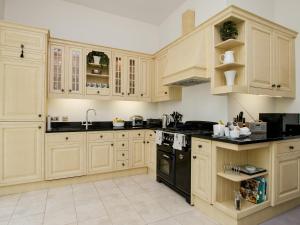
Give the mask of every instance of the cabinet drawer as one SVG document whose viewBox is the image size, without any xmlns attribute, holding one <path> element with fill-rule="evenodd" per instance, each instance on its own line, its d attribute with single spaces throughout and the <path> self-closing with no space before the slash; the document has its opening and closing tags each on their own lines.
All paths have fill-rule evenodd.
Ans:
<svg viewBox="0 0 300 225">
<path fill-rule="evenodd" d="M 28 49 L 46 52 L 46 35 L 42 33 L 40 33 L 29 31 L 18 29 L 8 28 L 4 28 L 6 29 L 0 29 L 0 45 L 21 48 L 21 45 L 24 45 L 24 50 Z"/>
<path fill-rule="evenodd" d="M 115 134 L 115 138 L 118 139 L 128 139 L 129 135 L 127 131 L 123 131 L 125 132 L 116 132 Z"/>
<path fill-rule="evenodd" d="M 84 142 L 84 138 L 85 134 L 83 133 L 60 133 L 58 134 L 48 134 L 46 135 L 46 139 L 47 143 L 71 143 L 80 142 Z"/>
<path fill-rule="evenodd" d="M 192 152 L 196 154 L 202 153 L 209 154 L 211 153 L 211 143 L 207 141 L 198 140 L 194 140 L 196 141 L 193 141 L 192 146 Z"/>
<path fill-rule="evenodd" d="M 46 59 L 46 54 L 44 53 L 40 53 L 32 52 L 24 50 L 23 56 L 25 57 L 23 58 L 20 57 L 21 53 L 21 50 L 15 48 L 7 47 L 1 47 L 0 52 L 0 58 L 5 58 L 22 60 L 23 61 L 29 61 L 39 63 L 45 63 Z"/>
<path fill-rule="evenodd" d="M 144 130 L 141 130 L 137 131 L 130 131 L 129 133 L 129 137 L 132 138 L 144 138 L 145 134 Z"/>
<path fill-rule="evenodd" d="M 145 138 L 148 139 L 154 139 L 155 137 L 155 131 L 149 130 L 147 131 L 145 131 Z"/>
<path fill-rule="evenodd" d="M 128 149 L 129 144 L 128 141 L 128 140 L 123 140 L 125 141 L 119 141 L 115 142 L 115 146 L 117 150 L 120 149 Z"/>
<path fill-rule="evenodd" d="M 281 154 L 293 152 L 300 152 L 300 142 L 298 141 L 286 141 L 288 142 L 284 142 L 277 144 L 277 154 Z"/>
<path fill-rule="evenodd" d="M 128 151 L 117 151 L 117 160 L 128 160 L 129 156 L 128 155 Z"/>
<path fill-rule="evenodd" d="M 114 139 L 114 136 L 113 132 L 94 132 L 92 133 L 88 133 L 88 136 L 87 137 L 88 141 L 110 141 Z"/>
<path fill-rule="evenodd" d="M 128 160 L 118 160 L 116 163 L 116 168 L 119 169 L 128 169 L 129 167 L 129 165 Z"/>
</svg>

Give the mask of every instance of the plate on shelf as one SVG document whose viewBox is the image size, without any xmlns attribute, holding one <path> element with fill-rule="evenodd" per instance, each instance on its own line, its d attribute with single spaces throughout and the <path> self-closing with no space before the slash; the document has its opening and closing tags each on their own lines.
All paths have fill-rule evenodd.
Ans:
<svg viewBox="0 0 300 225">
<path fill-rule="evenodd" d="M 266 169 L 257 167 L 252 165 L 241 165 L 243 166 L 239 166 L 240 170 L 240 172 L 248 175 L 253 175 L 265 172 L 267 171 Z"/>
</svg>

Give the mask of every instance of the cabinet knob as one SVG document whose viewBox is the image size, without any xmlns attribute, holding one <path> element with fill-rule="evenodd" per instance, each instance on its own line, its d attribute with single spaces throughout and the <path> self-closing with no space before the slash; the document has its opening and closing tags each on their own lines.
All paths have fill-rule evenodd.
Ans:
<svg viewBox="0 0 300 225">
<path fill-rule="evenodd" d="M 124 147 L 125 145 L 123 142 L 122 146 Z"/>
<path fill-rule="evenodd" d="M 141 97 L 145 96 L 143 95 L 145 94 L 141 94 Z"/>
<path fill-rule="evenodd" d="M 146 142 L 147 141 L 143 141 L 144 145 Z"/>
<path fill-rule="evenodd" d="M 100 94 L 100 91 L 97 91 L 97 94 Z"/>
<path fill-rule="evenodd" d="M 125 134 L 122 134 L 122 137 L 125 137 Z"/>
<path fill-rule="evenodd" d="M 122 95 L 124 95 L 124 92 L 122 92 Z"/>
<path fill-rule="evenodd" d="M 61 89 L 61 92 L 65 92 L 65 90 L 63 89 Z"/>
<path fill-rule="evenodd" d="M 275 86 L 276 88 L 276 84 L 272 84 L 273 89 Z"/>
<path fill-rule="evenodd" d="M 138 133 L 138 137 L 139 136 L 142 134 Z"/>
<path fill-rule="evenodd" d="M 40 118 L 43 116 L 40 114 L 37 116 Z"/>
<path fill-rule="evenodd" d="M 40 127 L 39 125 L 38 129 L 42 129 L 41 125 Z"/>
<path fill-rule="evenodd" d="M 111 144 L 111 146 L 114 146 L 114 144 Z"/>
<path fill-rule="evenodd" d="M 197 157 L 198 156 L 193 156 L 193 159 L 196 159 Z"/>
<path fill-rule="evenodd" d="M 69 138 L 67 137 L 64 139 L 69 140 Z"/>
<path fill-rule="evenodd" d="M 129 97 L 130 94 L 131 93 L 127 93 Z"/>
<path fill-rule="evenodd" d="M 202 145 L 198 145 L 198 148 L 202 148 Z"/>
<path fill-rule="evenodd" d="M 72 91 L 70 88 L 69 90 L 70 94 Z"/>
<path fill-rule="evenodd" d="M 294 149 L 294 146 L 289 146 L 289 149 L 292 150 Z"/>
<path fill-rule="evenodd" d="M 125 155 L 123 152 L 122 154 L 123 158 Z"/>
<path fill-rule="evenodd" d="M 103 135 L 100 135 L 100 138 L 103 138 Z"/>
<path fill-rule="evenodd" d="M 151 142 L 147 141 L 147 145 L 148 144 Z"/>
<path fill-rule="evenodd" d="M 277 85 L 277 88 L 281 88 L 281 85 Z"/>
<path fill-rule="evenodd" d="M 164 92 L 165 95 L 169 94 L 167 93 L 169 92 Z"/>
<path fill-rule="evenodd" d="M 152 137 L 152 134 L 150 134 L 150 137 Z"/>
<path fill-rule="evenodd" d="M 123 168 L 125 165 L 123 162 L 122 164 Z"/>
<path fill-rule="evenodd" d="M 24 58 L 24 47 L 25 47 L 22 43 L 21 45 L 20 48 L 21 46 L 21 51 L 20 58 Z"/>
</svg>

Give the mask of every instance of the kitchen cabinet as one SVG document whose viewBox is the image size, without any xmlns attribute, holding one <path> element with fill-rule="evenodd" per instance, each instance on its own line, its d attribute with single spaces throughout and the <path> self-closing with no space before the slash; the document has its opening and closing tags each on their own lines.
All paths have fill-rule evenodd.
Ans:
<svg viewBox="0 0 300 225">
<path fill-rule="evenodd" d="M 168 60 L 167 55 L 167 51 L 164 51 L 157 55 L 155 59 L 155 74 L 153 86 L 154 93 L 153 94 L 153 101 L 156 102 L 166 101 L 173 100 L 181 100 L 181 87 L 174 87 L 164 86 L 163 83 L 163 76 L 164 76 Z"/>
<path fill-rule="evenodd" d="M 156 163 L 157 159 L 156 152 L 155 133 L 154 131 L 146 131 L 145 134 L 145 163 L 148 167 L 148 173 L 152 176 L 156 177 Z"/>
<path fill-rule="evenodd" d="M 151 93 L 152 81 L 154 77 L 154 63 L 152 59 L 144 58 L 141 57 L 140 60 L 139 69 L 140 67 L 139 80 L 139 90 L 140 98 L 145 101 L 151 101 Z"/>
<path fill-rule="evenodd" d="M 274 176 L 273 205 L 277 205 L 298 197 L 300 197 L 300 141 L 287 141 L 276 144 L 275 150 L 276 148 L 275 159 Z"/>
<path fill-rule="evenodd" d="M 145 166 L 145 140 L 143 139 L 133 139 L 132 141 L 131 139 L 129 146 L 131 152 L 132 168 L 141 167 Z"/>
<path fill-rule="evenodd" d="M 191 169 L 192 167 L 191 176 L 191 189 L 192 195 L 194 195 L 209 203 L 213 202 L 212 201 L 212 176 L 211 170 L 212 172 L 211 155 L 211 142 L 193 138 L 192 143 L 192 150 Z"/>
<path fill-rule="evenodd" d="M 46 134 L 46 159 L 45 157 L 46 164 L 46 179 L 49 180 L 65 178 L 86 175 L 86 133 L 58 133 L 56 134 Z"/>
<path fill-rule="evenodd" d="M 49 95 L 53 97 L 71 97 L 82 96 L 84 93 L 84 81 L 85 83 L 83 66 L 84 65 L 83 56 L 83 48 L 76 46 L 71 46 L 66 44 L 60 43 L 56 43 L 52 40 L 50 43 L 50 48 L 49 79 Z"/>
<path fill-rule="evenodd" d="M 2 186 L 40 181 L 44 179 L 44 133 L 43 135 L 44 126 L 42 122 L 2 122 L 0 125 L 0 186 Z"/>
<path fill-rule="evenodd" d="M 88 149 L 87 147 L 88 155 L 88 174 L 100 173 L 104 172 L 113 171 L 114 167 L 114 145 L 112 141 L 104 141 L 102 142 L 98 142 L 88 143 Z"/>
</svg>

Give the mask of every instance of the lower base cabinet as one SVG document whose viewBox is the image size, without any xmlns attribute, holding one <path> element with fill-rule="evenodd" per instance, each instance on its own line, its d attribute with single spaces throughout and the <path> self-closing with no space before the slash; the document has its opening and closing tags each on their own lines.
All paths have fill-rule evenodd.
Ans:
<svg viewBox="0 0 300 225">
<path fill-rule="evenodd" d="M 75 134 L 65 133 L 63 134 L 50 134 L 46 136 L 46 180 L 65 178 L 86 175 L 86 140 L 85 133 L 77 133 Z"/>
<path fill-rule="evenodd" d="M 131 152 L 131 156 L 132 166 L 134 168 L 138 167 L 142 167 L 145 166 L 145 143 L 144 139 L 135 139 L 130 142 L 129 147 Z"/>
<path fill-rule="evenodd" d="M 44 179 L 44 159 L 44 135 L 43 133 L 44 127 L 43 123 L 37 122 L 1 122 L 0 125 L 0 186 L 2 186 L 40 181 Z"/>
<path fill-rule="evenodd" d="M 148 166 L 149 172 L 152 175 L 156 175 L 156 144 L 154 139 L 146 139 L 145 142 L 145 164 Z"/>
<path fill-rule="evenodd" d="M 97 173 L 108 172 L 114 170 L 114 146 L 113 142 L 107 141 L 109 142 L 102 142 L 88 143 L 88 150 L 87 148 L 88 154 L 88 174 L 93 174 Z"/>
</svg>

